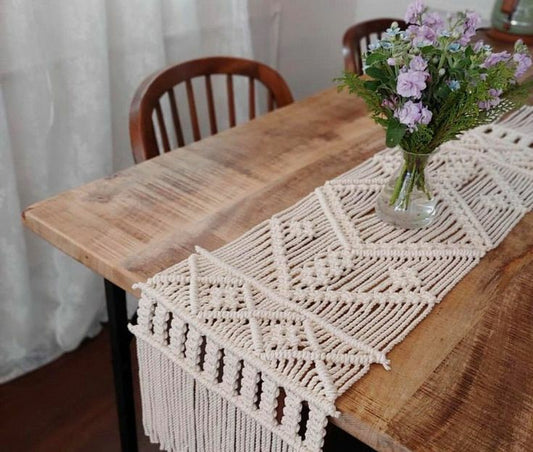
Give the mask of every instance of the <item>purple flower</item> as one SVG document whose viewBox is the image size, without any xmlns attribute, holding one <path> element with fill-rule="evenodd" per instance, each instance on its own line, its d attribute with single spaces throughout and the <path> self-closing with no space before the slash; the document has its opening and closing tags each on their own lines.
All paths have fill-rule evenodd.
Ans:
<svg viewBox="0 0 533 452">
<path fill-rule="evenodd" d="M 396 89 L 397 93 L 403 97 L 413 97 L 417 99 L 421 97 L 421 92 L 427 87 L 425 82 L 429 72 L 407 70 L 409 71 L 401 72 L 398 76 L 397 85 Z"/>
<path fill-rule="evenodd" d="M 420 104 L 420 111 L 421 115 L 420 119 L 420 123 L 425 125 L 429 124 L 432 118 L 432 112 L 421 103 Z"/>
<path fill-rule="evenodd" d="M 501 101 L 500 97 L 503 92 L 501 89 L 495 89 L 491 88 L 493 89 L 489 89 L 488 93 L 490 97 L 488 100 L 484 101 L 480 101 L 478 104 L 479 108 L 483 110 L 488 110 L 498 105 Z"/>
<path fill-rule="evenodd" d="M 466 13 L 465 28 L 468 28 L 467 29 L 475 32 L 481 23 L 481 17 L 477 12 L 473 11 L 467 11 Z"/>
<path fill-rule="evenodd" d="M 439 32 L 443 30 L 444 26 L 444 21 L 442 18 L 438 13 L 434 12 L 426 12 L 422 17 L 422 25 L 424 25 L 431 28 L 437 32 Z"/>
<path fill-rule="evenodd" d="M 387 62 L 387 64 L 391 66 L 395 66 L 396 64 L 396 59 L 391 57 L 392 58 L 388 58 L 386 62 Z"/>
<path fill-rule="evenodd" d="M 472 38 L 476 34 L 476 30 L 481 22 L 481 18 L 479 14 L 473 11 L 467 11 L 466 14 L 462 36 L 459 41 L 461 45 L 465 45 L 469 43 Z"/>
<path fill-rule="evenodd" d="M 517 67 L 515 71 L 515 78 L 519 78 L 524 75 L 528 68 L 532 66 L 532 60 L 530 55 L 523 53 L 515 53 L 513 56 L 513 61 L 517 63 Z"/>
<path fill-rule="evenodd" d="M 421 56 L 415 56 L 411 61 L 409 65 L 409 69 L 416 71 L 424 71 L 427 67 L 427 61 Z"/>
<path fill-rule="evenodd" d="M 511 58 L 511 54 L 507 51 L 502 51 L 504 52 L 492 53 L 490 54 L 481 65 L 482 68 L 488 68 L 497 64 L 503 61 L 507 61 Z"/>
<path fill-rule="evenodd" d="M 422 1 L 423 0 L 414 0 L 408 7 L 404 18 L 405 22 L 409 23 L 418 24 L 420 15 L 423 13 L 426 8 Z"/>
<path fill-rule="evenodd" d="M 474 52 L 478 52 L 483 48 L 484 44 L 482 40 L 480 40 L 476 42 L 473 48 Z"/>
<path fill-rule="evenodd" d="M 403 124 L 407 125 L 410 129 L 415 127 L 419 123 L 421 118 L 420 109 L 418 106 L 418 103 L 414 103 L 413 101 L 407 101 L 403 106 L 399 108 L 394 112 L 394 116 Z"/>
<path fill-rule="evenodd" d="M 407 38 L 411 39 L 418 34 L 418 31 L 420 27 L 419 25 L 409 25 L 406 29 L 405 31 Z"/>
<path fill-rule="evenodd" d="M 420 26 L 414 25 L 410 25 L 406 30 L 408 37 L 412 40 L 413 46 L 422 47 L 431 45 L 435 43 L 437 36 L 436 32 L 428 26 L 424 25 Z"/>
<path fill-rule="evenodd" d="M 410 131 L 416 130 L 416 126 L 419 124 L 423 124 L 428 125 L 432 118 L 432 112 L 428 109 L 420 102 L 414 102 L 409 100 L 401 107 L 395 110 L 394 115 L 399 121 L 401 123 L 407 125 Z"/>
</svg>

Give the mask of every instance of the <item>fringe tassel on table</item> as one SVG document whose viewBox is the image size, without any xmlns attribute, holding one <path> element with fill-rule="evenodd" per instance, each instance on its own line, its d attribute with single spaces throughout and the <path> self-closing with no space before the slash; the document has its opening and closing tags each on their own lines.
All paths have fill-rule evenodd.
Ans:
<svg viewBox="0 0 533 452">
<path fill-rule="evenodd" d="M 229 351 L 220 349 L 214 342 L 199 334 L 195 328 L 175 317 L 165 308 L 149 297 L 143 296 L 139 302 L 138 315 L 138 324 L 130 327 L 137 337 L 137 344 L 144 430 L 152 442 L 159 443 L 164 450 L 210 452 L 253 452 L 268 451 L 275 452 L 316 451 L 322 447 L 328 415 L 331 410 L 325 411 L 312 403 L 303 400 L 294 393 L 276 385 L 272 379 L 249 363 L 238 358 Z"/>
</svg>

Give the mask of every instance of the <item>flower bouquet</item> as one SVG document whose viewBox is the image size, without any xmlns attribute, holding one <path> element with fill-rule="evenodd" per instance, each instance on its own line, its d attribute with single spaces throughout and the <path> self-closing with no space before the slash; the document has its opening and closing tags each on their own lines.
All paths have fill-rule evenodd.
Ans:
<svg viewBox="0 0 533 452">
<path fill-rule="evenodd" d="M 527 98 L 532 81 L 518 82 L 533 62 L 527 48 L 520 40 L 516 42 L 513 55 L 507 51 L 496 53 L 481 41 L 471 43 L 480 22 L 479 14 L 469 11 L 450 15 L 445 19 L 435 12 L 431 12 L 418 0 L 409 5 L 405 18 L 407 29 L 402 31 L 394 22 L 380 40 L 370 45 L 364 57 L 365 75 L 361 76 L 348 72 L 338 79 L 340 89 L 345 88 L 361 97 L 367 105 L 374 120 L 386 129 L 386 143 L 388 147 L 401 147 L 404 155 L 403 164 L 399 171 L 384 188 L 378 199 L 376 210 L 381 219 L 402 227 L 414 228 L 427 226 L 434 218 L 436 202 L 426 179 L 424 170 L 431 155 L 445 142 L 456 139 L 462 132 L 493 121 L 503 114 L 521 105 Z"/>
</svg>

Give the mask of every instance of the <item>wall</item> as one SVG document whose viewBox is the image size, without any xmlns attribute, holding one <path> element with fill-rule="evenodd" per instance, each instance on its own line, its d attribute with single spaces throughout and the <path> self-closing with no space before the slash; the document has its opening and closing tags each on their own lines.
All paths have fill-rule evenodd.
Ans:
<svg viewBox="0 0 533 452">
<path fill-rule="evenodd" d="M 397 0 L 393 1 L 375 0 L 360 0 L 355 2 L 355 11 L 359 20 L 365 20 L 369 18 L 389 16 L 393 16 L 402 17 L 408 4 L 411 3 L 411 0 Z M 425 4 L 431 8 L 443 11 L 453 11 L 467 9 L 471 9 L 476 11 L 481 15 L 484 20 L 489 20 L 494 0 L 464 0 L 460 1 L 454 0 L 425 0 Z"/>
<path fill-rule="evenodd" d="M 254 0 L 250 2 L 252 36 L 255 57 L 276 67 L 287 80 L 296 98 L 300 99 L 333 85 L 332 79 L 340 74 L 343 68 L 341 48 L 342 36 L 346 28 L 356 22 L 379 17 L 402 17 L 410 0 L 385 1 L 381 0 L 338 0 L 334 1 L 284 0 L 265 2 Z M 452 11 L 460 9 L 474 9 L 482 15 L 484 21 L 488 22 L 494 0 L 427 0 L 426 4 L 435 9 Z M 270 50 L 266 50 L 265 42 L 271 42 Z M 258 8 L 261 3 L 266 6 Z"/>
</svg>

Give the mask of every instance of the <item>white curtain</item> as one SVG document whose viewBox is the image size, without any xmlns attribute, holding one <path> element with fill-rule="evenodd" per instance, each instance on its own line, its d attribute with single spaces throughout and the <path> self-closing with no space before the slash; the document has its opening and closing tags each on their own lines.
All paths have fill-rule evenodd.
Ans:
<svg viewBox="0 0 533 452">
<path fill-rule="evenodd" d="M 128 137 L 128 119 L 129 105 L 134 91 L 145 76 L 168 64 L 211 54 L 227 54 L 253 58 L 246 0 L 225 1 L 222 9 L 215 2 L 198 0 L 0 0 L 0 381 L 6 381 L 46 363 L 65 351 L 75 348 L 84 337 L 96 334 L 105 315 L 103 283 L 99 277 L 22 227 L 19 215 L 24 207 L 62 191 L 104 176 L 133 164 Z"/>
<path fill-rule="evenodd" d="M 28 205 L 65 190 L 104 176 L 133 164 L 128 135 L 129 104 L 135 89 L 145 76 L 166 65 L 207 55 L 232 55 L 257 59 L 277 68 L 288 82 L 296 98 L 301 98 L 332 85 L 331 79 L 342 70 L 341 38 L 345 29 L 355 21 L 382 16 L 400 16 L 409 0 L 393 2 L 365 0 L 172 0 L 0 0 L 0 381 L 6 381 L 46 363 L 65 351 L 74 349 L 84 337 L 96 334 L 105 315 L 102 279 L 21 227 L 20 212 Z M 482 0 L 468 0 L 474 6 Z"/>
</svg>

